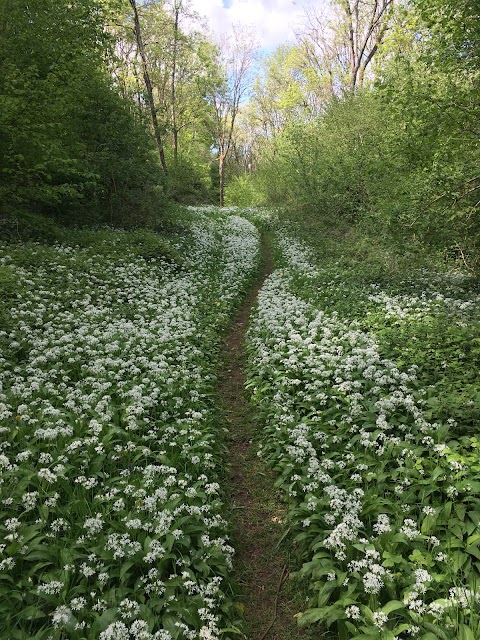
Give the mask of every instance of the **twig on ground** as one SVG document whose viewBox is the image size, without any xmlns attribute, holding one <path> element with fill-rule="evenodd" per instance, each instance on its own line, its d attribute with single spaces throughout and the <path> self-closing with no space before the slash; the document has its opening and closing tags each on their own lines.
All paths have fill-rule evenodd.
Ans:
<svg viewBox="0 0 480 640">
<path fill-rule="evenodd" d="M 282 587 L 288 575 L 288 570 L 286 565 L 284 565 L 279 583 L 276 591 L 274 609 L 274 615 L 272 620 L 267 628 L 263 633 L 259 639 L 260 640 L 264 640 L 274 625 L 278 616 L 278 605 L 279 595 Z"/>
</svg>

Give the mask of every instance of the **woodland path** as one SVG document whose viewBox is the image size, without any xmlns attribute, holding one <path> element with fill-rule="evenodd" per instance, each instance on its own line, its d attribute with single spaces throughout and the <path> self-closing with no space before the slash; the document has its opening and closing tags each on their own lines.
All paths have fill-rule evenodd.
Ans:
<svg viewBox="0 0 480 640">
<path fill-rule="evenodd" d="M 219 395 L 224 418 L 228 431 L 228 461 L 230 469 L 230 499 L 233 526 L 232 541 L 235 551 L 235 567 L 234 578 L 240 589 L 249 640 L 294 640 L 303 636 L 295 621 L 294 615 L 300 607 L 289 580 L 288 561 L 285 551 L 278 547 L 283 533 L 284 506 L 278 493 L 274 488 L 274 476 L 257 456 L 256 429 L 245 389 L 245 367 L 244 344 L 249 318 L 262 284 L 273 269 L 270 243 L 264 238 L 262 243 L 263 249 L 263 264 L 260 274 L 239 309 L 224 342 L 222 357 L 223 364 L 219 380 Z"/>
</svg>

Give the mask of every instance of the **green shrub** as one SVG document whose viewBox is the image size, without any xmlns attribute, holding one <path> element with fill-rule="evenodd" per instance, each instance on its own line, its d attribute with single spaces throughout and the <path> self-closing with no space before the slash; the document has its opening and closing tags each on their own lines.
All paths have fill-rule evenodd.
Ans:
<svg viewBox="0 0 480 640">
<path fill-rule="evenodd" d="M 165 240 L 153 232 L 145 230 L 140 230 L 127 234 L 127 239 L 128 243 L 136 254 L 148 260 L 160 258 L 172 263 L 181 264 L 182 260 L 177 251 Z"/>
<path fill-rule="evenodd" d="M 52 219 L 32 213 L 26 212 L 19 212 L 5 216 L 0 221 L 0 237 L 7 242 L 40 242 L 48 244 L 52 244 L 63 239 L 64 232 Z"/>
<path fill-rule="evenodd" d="M 3 303 L 6 301 L 15 297 L 17 290 L 17 281 L 13 267 L 9 266 L 0 266 L 0 299 Z"/>
<path fill-rule="evenodd" d="M 225 204 L 229 206 L 237 206 L 241 207 L 248 206 L 257 206 L 262 204 L 262 197 L 258 189 L 257 183 L 254 177 L 250 175 L 240 175 L 233 178 L 227 185 L 225 189 Z"/>
<path fill-rule="evenodd" d="M 0 265 L 0 340 L 2 337 L 2 331 L 8 332 L 12 326 L 12 319 L 10 311 L 19 292 L 18 279 L 13 267 L 6 265 Z"/>
</svg>

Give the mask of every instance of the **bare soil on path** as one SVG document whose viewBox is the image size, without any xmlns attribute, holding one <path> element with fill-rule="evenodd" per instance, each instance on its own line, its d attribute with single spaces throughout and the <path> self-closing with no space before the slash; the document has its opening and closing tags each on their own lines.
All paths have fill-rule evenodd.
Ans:
<svg viewBox="0 0 480 640">
<path fill-rule="evenodd" d="M 263 282 L 273 270 L 270 243 L 263 240 L 263 265 L 260 273 L 238 312 L 224 341 L 223 354 L 223 365 L 219 381 L 219 396 L 225 422 L 228 432 L 227 441 L 229 449 L 230 485 L 229 491 L 233 525 L 232 542 L 235 549 L 235 580 L 240 589 L 249 640 L 293 640 L 306 636 L 297 626 L 294 616 L 302 605 L 289 578 L 288 555 L 280 545 L 283 529 L 285 508 L 279 494 L 274 488 L 274 476 L 257 456 L 256 429 L 245 389 L 245 364 L 244 343 L 250 315 Z"/>
</svg>

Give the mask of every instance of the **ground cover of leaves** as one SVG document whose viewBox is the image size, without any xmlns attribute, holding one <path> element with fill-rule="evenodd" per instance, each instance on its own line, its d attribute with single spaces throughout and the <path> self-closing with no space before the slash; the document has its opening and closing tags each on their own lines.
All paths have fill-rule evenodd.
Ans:
<svg viewBox="0 0 480 640">
<path fill-rule="evenodd" d="M 221 486 L 224 476 L 224 446 L 214 401 L 221 335 L 259 265 L 259 234 L 251 222 L 231 213 L 207 209 L 191 211 L 182 228 L 166 240 L 151 232 L 73 231 L 68 242 L 56 245 L 0 245 L 0 297 L 2 302 L 0 334 L 0 638 L 25 640 L 70 639 L 131 640 L 209 639 L 237 634 L 240 616 L 229 586 L 233 550 L 229 541 Z"/>
<path fill-rule="evenodd" d="M 261 455 L 277 474 L 277 486 L 284 491 L 288 502 L 287 529 L 304 561 L 298 574 L 309 583 L 310 603 L 298 620 L 303 625 L 322 623 L 326 638 L 369 640 L 405 640 L 409 638 L 474 640 L 480 636 L 480 586 L 480 459 L 478 386 L 480 302 L 477 280 L 466 273 L 421 271 L 389 281 L 387 273 L 377 278 L 358 265 L 326 260 L 308 244 L 298 240 L 282 227 L 277 234 L 276 269 L 263 286 L 248 336 L 249 364 L 247 383 L 265 432 Z"/>
</svg>

